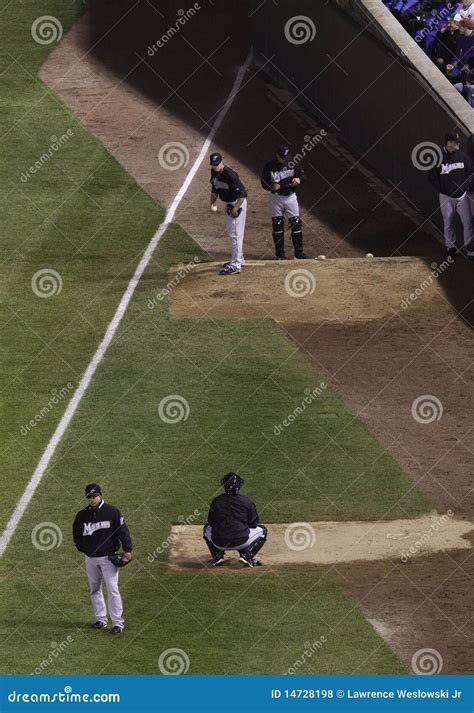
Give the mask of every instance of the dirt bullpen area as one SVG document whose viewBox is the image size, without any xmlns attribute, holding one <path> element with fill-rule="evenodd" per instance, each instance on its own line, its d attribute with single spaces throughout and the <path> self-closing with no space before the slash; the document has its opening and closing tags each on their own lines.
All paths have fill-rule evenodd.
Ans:
<svg viewBox="0 0 474 713">
<path fill-rule="evenodd" d="M 474 529 L 474 524 L 434 512 L 429 515 L 410 520 L 394 520 L 374 522 L 324 522 L 267 524 L 268 540 L 261 555 L 266 566 L 283 568 L 324 566 L 357 561 L 373 561 L 398 558 L 404 565 L 412 558 L 441 551 L 470 549 L 471 543 L 466 536 Z M 184 571 L 205 565 L 210 557 L 203 539 L 201 526 L 172 526 L 170 537 L 172 544 L 169 560 L 170 569 L 177 571 Z M 231 552 L 225 563 L 236 569 L 233 565 L 238 564 L 237 553 Z"/>
<path fill-rule="evenodd" d="M 271 318 L 280 323 L 340 323 L 367 322 L 389 317 L 405 310 L 411 305 L 416 312 L 442 311 L 447 307 L 442 290 L 430 269 L 422 259 L 413 257 L 381 258 L 350 258 L 283 261 L 255 261 L 247 263 L 240 275 L 224 279 L 218 274 L 220 265 L 214 263 L 192 266 L 178 266 L 169 273 L 169 295 L 171 315 L 175 319 L 240 319 Z M 416 296 L 425 294 L 422 300 Z"/>
</svg>

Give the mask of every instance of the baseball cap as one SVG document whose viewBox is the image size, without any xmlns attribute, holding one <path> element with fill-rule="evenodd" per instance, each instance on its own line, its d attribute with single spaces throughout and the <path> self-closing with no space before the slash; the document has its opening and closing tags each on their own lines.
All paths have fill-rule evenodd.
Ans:
<svg viewBox="0 0 474 713">
<path fill-rule="evenodd" d="M 451 141 L 453 142 L 460 143 L 461 141 L 460 137 L 458 133 L 454 131 L 451 131 L 446 133 L 444 138 L 446 143 L 447 142 Z"/>
<path fill-rule="evenodd" d="M 286 145 L 280 145 L 277 149 L 277 154 L 282 158 L 290 158 L 290 150 L 288 146 Z"/>
<path fill-rule="evenodd" d="M 87 498 L 94 497 L 98 495 L 102 495 L 102 491 L 100 485 L 95 483 L 92 483 L 85 486 L 85 497 Z"/>
<path fill-rule="evenodd" d="M 215 166 L 219 165 L 222 161 L 223 159 L 221 154 L 219 153 L 212 153 L 210 157 L 210 164 L 211 166 Z"/>
</svg>

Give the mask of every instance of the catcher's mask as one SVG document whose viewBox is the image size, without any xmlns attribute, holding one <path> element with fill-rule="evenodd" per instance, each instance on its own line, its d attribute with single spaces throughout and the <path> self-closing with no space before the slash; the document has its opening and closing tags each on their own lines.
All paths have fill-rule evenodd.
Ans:
<svg viewBox="0 0 474 713">
<path fill-rule="evenodd" d="M 227 473 L 222 479 L 221 483 L 224 487 L 226 493 L 238 493 L 241 487 L 244 483 L 244 481 L 239 474 L 234 472 Z"/>
</svg>

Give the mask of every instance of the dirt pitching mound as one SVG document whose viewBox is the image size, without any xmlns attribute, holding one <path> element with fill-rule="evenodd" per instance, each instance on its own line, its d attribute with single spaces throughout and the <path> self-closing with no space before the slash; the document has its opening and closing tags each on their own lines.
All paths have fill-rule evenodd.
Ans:
<svg viewBox="0 0 474 713">
<path fill-rule="evenodd" d="M 393 258 L 341 258 L 324 260 L 264 261 L 247 262 L 240 275 L 225 277 L 218 275 L 220 265 L 215 263 L 199 264 L 188 269 L 178 266 L 169 272 L 169 295 L 171 316 L 175 319 L 238 319 L 271 318 L 281 322 L 362 322 L 378 320 L 404 309 L 403 304 L 410 304 L 410 312 L 431 310 L 445 311 L 447 306 L 440 287 L 427 265 L 422 259 L 414 257 Z M 416 294 L 423 294 L 423 299 L 417 299 Z"/>
<path fill-rule="evenodd" d="M 466 536 L 474 527 L 473 523 L 433 512 L 415 519 L 371 522 L 324 522 L 268 524 L 268 541 L 262 551 L 262 558 L 265 564 L 287 569 L 296 566 L 320 566 L 361 561 L 395 559 L 406 562 L 412 558 L 443 551 L 472 548 L 472 544 Z M 176 571 L 184 571 L 204 565 L 210 557 L 202 537 L 202 526 L 172 526 L 170 538 L 172 542 L 169 559 L 169 567 Z M 229 565 L 232 557 L 237 565 L 237 553 L 229 553 Z"/>
</svg>

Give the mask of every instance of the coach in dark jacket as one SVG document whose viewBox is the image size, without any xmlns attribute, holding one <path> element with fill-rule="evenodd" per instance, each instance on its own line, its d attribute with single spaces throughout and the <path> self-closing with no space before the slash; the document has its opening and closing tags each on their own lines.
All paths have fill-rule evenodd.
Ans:
<svg viewBox="0 0 474 713">
<path fill-rule="evenodd" d="M 225 491 L 211 502 L 207 523 L 204 528 L 204 538 L 211 554 L 212 558 L 209 563 L 212 567 L 224 564 L 225 550 L 238 550 L 240 561 L 247 567 L 253 567 L 262 564 L 254 558 L 266 541 L 267 529 L 259 524 L 259 517 L 254 502 L 246 496 L 240 494 L 240 489 L 244 482 L 238 473 L 230 472 L 223 477 L 221 481 Z"/>
<path fill-rule="evenodd" d="M 448 256 L 454 258 L 456 251 L 454 224 L 455 215 L 458 214 L 463 224 L 464 244 L 468 259 L 474 259 L 474 247 L 472 243 L 472 223 L 470 203 L 468 195 L 472 178 L 472 170 L 471 161 L 468 155 L 460 149 L 460 136 L 455 132 L 448 132 L 445 136 L 445 145 L 442 151 L 441 161 L 430 171 L 429 180 L 439 194 L 440 207 L 444 223 L 444 235 Z"/>
<path fill-rule="evenodd" d="M 95 617 L 94 629 L 101 629 L 107 627 L 107 609 L 102 590 L 102 577 L 105 581 L 108 595 L 108 608 L 113 627 L 112 634 L 120 634 L 124 628 L 123 609 L 122 601 L 118 586 L 119 570 L 109 559 L 122 545 L 126 559 L 132 559 L 132 542 L 129 530 L 122 515 L 116 507 L 104 502 L 100 485 L 92 483 L 85 487 L 85 495 L 88 501 L 88 506 L 76 514 L 73 526 L 73 538 L 77 549 L 85 555 L 86 570 L 89 583 L 92 606 Z"/>
</svg>

